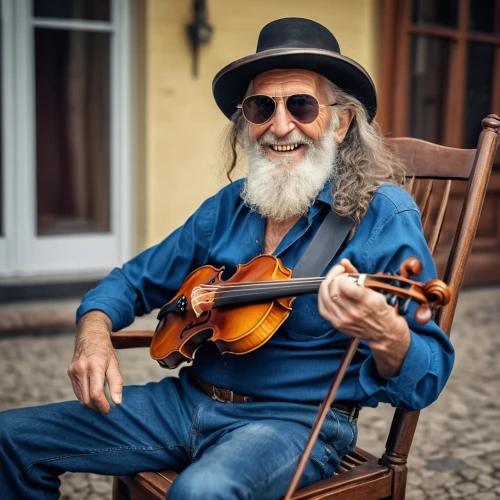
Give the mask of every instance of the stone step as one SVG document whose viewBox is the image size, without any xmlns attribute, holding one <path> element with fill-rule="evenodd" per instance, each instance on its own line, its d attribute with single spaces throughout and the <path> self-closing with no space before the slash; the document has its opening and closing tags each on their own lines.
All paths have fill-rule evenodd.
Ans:
<svg viewBox="0 0 500 500">
<path fill-rule="evenodd" d="M 75 299 L 64 300 L 25 301 L 0 305 L 0 334 L 15 333 L 49 333 L 50 330 L 59 331 L 65 330 L 70 331 L 74 329 L 75 321 L 75 313 L 80 301 Z"/>
<path fill-rule="evenodd" d="M 0 304 L 0 335 L 17 334 L 25 333 L 34 334 L 45 334 L 66 332 L 69 333 L 74 332 L 75 326 L 75 314 L 81 300 L 71 299 L 65 300 L 25 301 L 16 303 Z M 156 312 L 153 312 L 149 315 L 139 318 L 129 327 L 129 329 L 154 330 L 156 326 Z"/>
<path fill-rule="evenodd" d="M 38 301 L 80 299 L 84 296 L 86 292 L 95 287 L 104 276 L 90 275 L 86 275 L 65 273 L 65 275 L 30 277 L 22 277 L 0 278 L 0 305 L 20 303 L 26 301 Z"/>
</svg>

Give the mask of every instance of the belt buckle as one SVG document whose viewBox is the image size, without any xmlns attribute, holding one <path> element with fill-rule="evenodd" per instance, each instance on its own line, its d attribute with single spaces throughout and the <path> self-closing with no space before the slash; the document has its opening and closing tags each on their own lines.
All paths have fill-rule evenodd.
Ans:
<svg viewBox="0 0 500 500">
<path fill-rule="evenodd" d="M 214 399 L 216 401 L 224 403 L 233 402 L 233 391 L 229 391 L 230 393 L 230 400 L 222 399 L 222 398 L 219 394 L 219 388 L 218 388 L 214 386 L 213 390 L 212 399 Z"/>
</svg>

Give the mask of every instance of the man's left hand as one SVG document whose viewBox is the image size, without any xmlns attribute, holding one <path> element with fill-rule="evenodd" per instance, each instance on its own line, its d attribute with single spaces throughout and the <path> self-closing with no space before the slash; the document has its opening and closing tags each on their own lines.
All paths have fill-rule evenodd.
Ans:
<svg viewBox="0 0 500 500">
<path fill-rule="evenodd" d="M 410 345 L 411 337 L 408 325 L 405 319 L 397 314 L 394 308 L 387 304 L 385 296 L 378 292 L 358 285 L 356 279 L 348 276 L 349 273 L 358 273 L 356 269 L 348 259 L 342 259 L 339 264 L 333 267 L 327 275 L 319 290 L 319 312 L 326 319 L 338 330 L 353 337 L 367 341 L 373 354 L 378 372 L 381 377 L 388 379 L 398 374 L 407 351 Z"/>
</svg>

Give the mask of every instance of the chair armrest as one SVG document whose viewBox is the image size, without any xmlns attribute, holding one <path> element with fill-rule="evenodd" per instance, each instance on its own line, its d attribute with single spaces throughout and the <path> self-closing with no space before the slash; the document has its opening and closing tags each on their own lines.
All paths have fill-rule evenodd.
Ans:
<svg viewBox="0 0 500 500">
<path fill-rule="evenodd" d="M 111 333 L 111 340 L 112 344 L 115 349 L 121 349 L 141 347 L 149 347 L 151 343 L 153 337 L 154 331 L 139 331 L 125 330 L 123 331 L 115 332 Z"/>
</svg>

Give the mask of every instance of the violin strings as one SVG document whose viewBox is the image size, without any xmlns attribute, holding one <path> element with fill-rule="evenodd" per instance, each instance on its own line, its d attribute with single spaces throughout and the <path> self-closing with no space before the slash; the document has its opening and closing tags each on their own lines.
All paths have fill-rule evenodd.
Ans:
<svg viewBox="0 0 500 500">
<path fill-rule="evenodd" d="M 315 284 L 320 284 L 323 280 L 323 278 L 316 281 L 311 281 L 307 283 L 290 283 L 289 281 L 275 282 L 272 287 L 268 286 L 259 286 L 259 282 L 253 283 L 248 283 L 252 286 L 242 285 L 229 287 L 232 289 L 226 290 L 226 285 L 209 285 L 196 287 L 205 292 L 197 296 L 200 297 L 205 297 L 214 294 L 218 296 L 231 295 L 241 292 L 259 292 L 271 290 L 273 289 L 287 291 L 282 289 L 290 288 L 290 284 L 294 284 L 293 289 L 302 289 Z M 379 280 L 375 280 L 378 281 L 383 281 Z"/>
<path fill-rule="evenodd" d="M 193 301 L 197 305 L 200 301 L 203 302 L 206 297 L 210 297 L 213 295 L 213 300 L 221 299 L 227 296 L 231 296 L 235 298 L 248 297 L 252 297 L 261 294 L 262 292 L 274 289 L 283 293 L 287 292 L 286 288 L 290 288 L 290 285 L 294 284 L 293 291 L 289 292 L 292 296 L 296 289 L 299 294 L 302 289 L 314 284 L 320 284 L 325 278 L 316 278 L 313 280 L 308 280 L 308 282 L 294 283 L 290 283 L 290 280 L 282 281 L 275 280 L 272 287 L 268 286 L 261 287 L 259 282 L 248 283 L 251 287 L 244 285 L 233 285 L 231 290 L 226 290 L 222 288 L 226 285 L 209 285 L 200 289 L 205 290 L 206 288 L 210 289 L 204 293 L 199 294 Z M 282 287 L 279 285 L 286 285 Z"/>
<path fill-rule="evenodd" d="M 282 280 L 268 280 L 254 281 L 239 283 L 221 283 L 220 285 L 206 284 L 200 284 L 199 287 L 212 287 L 217 288 L 221 286 L 234 287 L 258 285 L 267 284 L 271 285 L 278 284 L 286 283 L 290 284 L 299 283 L 315 283 L 319 281 L 322 281 L 326 278 L 322 277 L 313 277 L 311 278 L 294 278 Z"/>
<path fill-rule="evenodd" d="M 228 296 L 238 297 L 249 297 L 261 294 L 263 292 L 274 288 L 278 291 L 286 292 L 286 288 L 290 288 L 290 286 L 280 287 L 277 285 L 274 287 L 263 287 L 253 286 L 250 288 L 238 287 L 237 289 L 225 290 L 213 285 L 213 289 L 200 294 L 191 301 L 196 304 L 200 301 L 198 300 L 214 295 L 214 300 Z M 315 282 L 295 284 L 294 290 L 300 290 L 312 284 L 321 284 L 322 279 Z M 288 283 L 288 281 L 284 281 L 283 283 Z"/>
<path fill-rule="evenodd" d="M 262 291 L 286 288 L 301 288 L 313 285 L 320 284 L 325 278 L 319 278 L 306 282 L 290 282 L 290 280 L 282 281 L 277 280 L 273 282 L 250 282 L 246 284 L 229 284 L 232 286 L 228 286 L 224 284 L 218 285 L 200 285 L 196 288 L 207 292 L 205 293 L 227 294 L 231 294 L 239 292 L 256 291 Z"/>
<path fill-rule="evenodd" d="M 325 277 L 315 277 L 309 278 L 293 278 L 285 280 L 266 280 L 243 283 L 222 283 L 217 285 L 205 284 L 200 284 L 197 288 L 206 292 L 197 296 L 191 303 L 196 304 L 203 302 L 207 302 L 206 297 L 211 297 L 213 294 L 213 300 L 222 299 L 228 295 L 234 298 L 249 298 L 269 290 L 275 289 L 276 292 L 285 293 L 287 288 L 291 288 L 299 292 L 305 287 L 318 284 L 325 280 Z M 397 275 L 389 276 L 379 276 L 366 274 L 366 278 L 383 283 L 388 280 L 393 281 L 398 281 L 410 285 L 416 283 Z M 359 278 L 359 274 L 348 274 L 349 277 L 355 278 Z"/>
<path fill-rule="evenodd" d="M 293 288 L 300 291 L 310 285 L 319 284 L 326 278 L 319 277 L 317 278 L 301 278 L 286 280 L 270 280 L 244 283 L 242 284 L 228 284 L 216 285 L 202 284 L 197 288 L 208 291 L 197 296 L 192 302 L 196 304 L 203 302 L 205 298 L 214 295 L 214 300 L 223 298 L 228 295 L 234 298 L 248 297 L 252 297 L 270 289 L 280 290 L 282 293 L 286 292 L 286 288 Z M 384 282 L 387 278 L 370 275 L 366 276 L 378 282 Z M 396 278 L 398 277 L 391 277 L 393 281 L 404 281 Z M 357 278 L 359 275 L 349 274 L 350 277 Z"/>
<path fill-rule="evenodd" d="M 303 285 L 311 285 L 320 283 L 326 279 L 323 277 L 318 277 L 314 278 L 299 278 L 287 280 L 267 280 L 242 283 L 222 283 L 218 285 L 204 284 L 200 284 L 197 288 L 204 290 L 215 291 L 227 291 L 231 293 L 234 290 L 238 290 L 245 291 L 254 288 L 261 290 L 270 289 L 283 286 L 286 287 L 292 287 Z M 370 275 L 366 275 L 367 278 L 383 282 L 385 278 Z M 353 278 L 357 278 L 360 276 L 354 274 L 350 274 L 348 276 Z"/>
<path fill-rule="evenodd" d="M 239 290 L 246 291 L 255 287 L 259 289 L 272 288 L 283 285 L 286 287 L 292 287 L 303 284 L 315 284 L 320 283 L 325 280 L 325 277 L 315 277 L 313 278 L 294 278 L 287 280 L 266 280 L 243 283 L 222 283 L 218 285 L 204 284 L 200 284 L 197 288 L 222 292 L 223 290 L 232 293 L 232 290 Z M 409 285 L 422 285 L 422 284 L 397 275 L 391 276 L 382 275 L 381 276 L 366 274 L 366 279 L 368 279 L 383 283 L 387 281 L 397 281 Z M 360 274 L 349 274 L 346 276 L 353 278 L 359 278 Z"/>
</svg>

